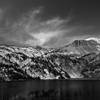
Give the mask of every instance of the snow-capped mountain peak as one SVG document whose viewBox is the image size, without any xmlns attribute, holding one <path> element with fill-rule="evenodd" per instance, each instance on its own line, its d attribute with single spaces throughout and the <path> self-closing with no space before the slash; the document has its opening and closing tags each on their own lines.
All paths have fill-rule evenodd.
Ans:
<svg viewBox="0 0 100 100">
<path fill-rule="evenodd" d="M 86 39 L 84 39 L 88 41 L 93 40 L 100 44 L 100 39 L 99 38 L 91 37 Z"/>
</svg>

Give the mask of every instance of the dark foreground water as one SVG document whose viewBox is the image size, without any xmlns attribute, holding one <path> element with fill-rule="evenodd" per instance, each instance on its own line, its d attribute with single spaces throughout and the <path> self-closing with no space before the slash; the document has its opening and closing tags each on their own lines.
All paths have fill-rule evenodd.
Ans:
<svg viewBox="0 0 100 100">
<path fill-rule="evenodd" d="M 92 82 L 92 80 L 86 81 L 88 80 L 83 81 L 77 80 L 73 80 L 65 81 L 67 80 L 61 81 L 58 80 L 46 81 L 35 80 L 33 81 L 14 82 L 0 83 L 0 100 L 100 100 L 100 81 L 93 80 Z"/>
</svg>

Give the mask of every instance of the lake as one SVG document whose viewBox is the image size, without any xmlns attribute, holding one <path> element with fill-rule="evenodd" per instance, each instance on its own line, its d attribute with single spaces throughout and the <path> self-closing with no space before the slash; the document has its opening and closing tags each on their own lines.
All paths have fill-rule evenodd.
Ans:
<svg viewBox="0 0 100 100">
<path fill-rule="evenodd" d="M 47 80 L 48 81 L 43 80 L 39 81 L 41 80 L 34 80 L 32 81 L 26 81 L 10 82 L 6 82 L 0 83 L 0 100 L 86 100 L 84 99 L 91 100 L 98 100 L 96 99 L 100 100 L 100 81 L 98 80 L 49 80 L 51 81 Z"/>
</svg>

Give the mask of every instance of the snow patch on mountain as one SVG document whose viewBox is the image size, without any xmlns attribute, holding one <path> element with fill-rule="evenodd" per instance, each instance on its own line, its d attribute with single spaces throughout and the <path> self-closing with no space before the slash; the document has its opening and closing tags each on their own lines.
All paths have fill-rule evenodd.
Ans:
<svg viewBox="0 0 100 100">
<path fill-rule="evenodd" d="M 88 41 L 93 40 L 100 44 L 100 39 L 99 38 L 91 37 L 86 39 L 84 39 Z"/>
</svg>

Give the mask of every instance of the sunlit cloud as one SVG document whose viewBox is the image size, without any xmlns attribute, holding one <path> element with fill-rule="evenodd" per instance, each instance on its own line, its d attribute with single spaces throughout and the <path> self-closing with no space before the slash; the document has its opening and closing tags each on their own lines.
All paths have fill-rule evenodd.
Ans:
<svg viewBox="0 0 100 100">
<path fill-rule="evenodd" d="M 27 18 L 29 19 L 25 18 L 27 19 L 24 18 L 24 22 L 22 22 L 22 26 L 24 26 L 24 29 L 27 35 L 28 33 L 28 35 L 32 37 L 30 38 L 29 38 L 23 43 L 33 46 L 39 45 L 42 46 L 48 42 L 53 38 L 62 37 L 65 33 L 69 31 L 69 29 L 67 29 L 67 23 L 71 20 L 69 19 L 62 19 L 59 17 L 54 17 L 50 19 L 42 21 L 39 17 L 40 17 L 41 9 L 39 10 L 33 11 L 32 14 Z"/>
<path fill-rule="evenodd" d="M 51 31 L 45 32 L 41 32 L 37 34 L 38 33 L 35 34 L 31 33 L 31 34 L 34 39 L 32 40 L 28 40 L 27 39 L 26 44 L 32 45 L 38 45 L 43 46 L 46 42 L 50 41 L 51 38 L 55 38 L 61 35 L 60 33 L 62 33 L 60 30 L 58 31 Z M 35 41 L 34 42 L 34 40 L 35 40 Z M 33 44 L 33 43 L 34 43 L 35 44 Z"/>
<path fill-rule="evenodd" d="M 82 28 L 81 26 L 69 26 L 69 24 L 72 19 L 70 18 L 73 18 L 69 16 L 65 18 L 62 18 L 58 16 L 54 17 L 44 20 L 42 19 L 41 15 L 43 12 L 43 8 L 41 7 L 38 8 L 23 14 L 19 19 L 11 23 L 9 20 L 6 20 L 5 27 L 0 29 L 0 37 L 11 43 L 31 46 L 35 46 L 39 45 L 40 46 L 55 47 L 63 45 L 75 39 L 83 38 L 84 37 L 84 34 L 82 34 L 80 33 Z M 0 12 L 0 15 L 3 15 L 2 9 Z M 78 30 L 79 32 L 76 31 Z M 78 33 L 75 33 L 76 32 Z M 86 33 L 85 35 L 86 36 Z"/>
</svg>

